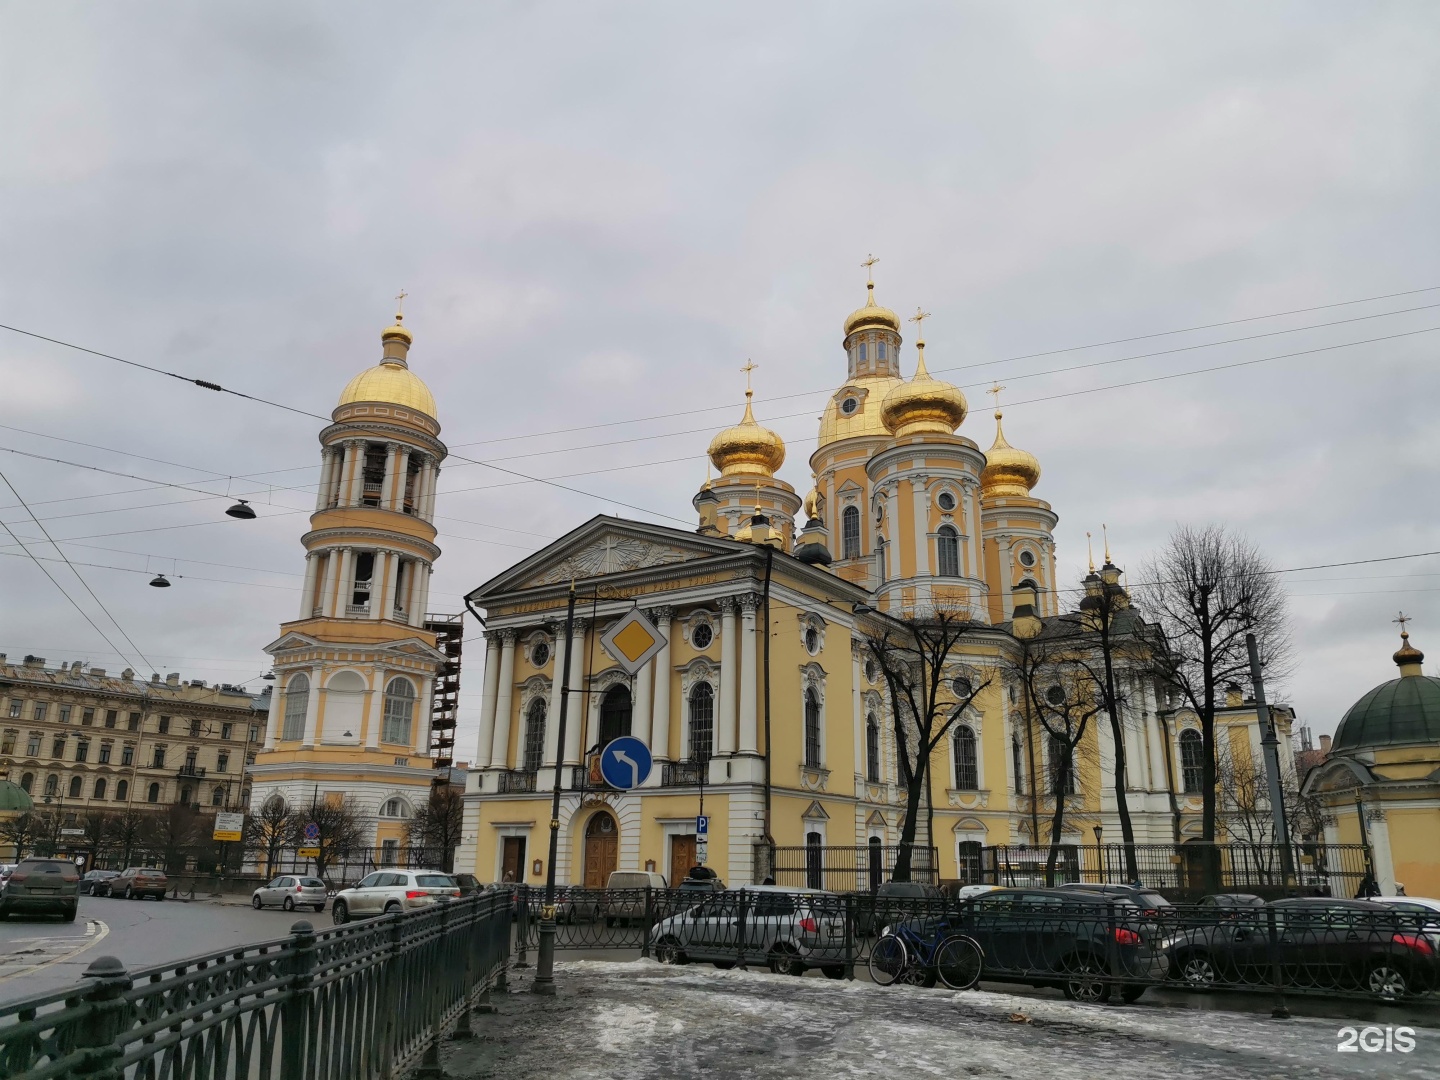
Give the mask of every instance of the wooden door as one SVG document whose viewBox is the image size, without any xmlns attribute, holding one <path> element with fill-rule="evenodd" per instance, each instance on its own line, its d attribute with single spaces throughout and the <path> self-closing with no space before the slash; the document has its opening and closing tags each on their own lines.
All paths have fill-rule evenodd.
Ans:
<svg viewBox="0 0 1440 1080">
<path fill-rule="evenodd" d="M 502 869 L 501 880 L 516 883 L 523 883 L 525 876 L 525 855 L 526 837 L 505 837 L 502 855 Z"/>
<path fill-rule="evenodd" d="M 618 831 L 615 820 L 610 814 L 602 811 L 594 815 L 587 824 L 585 837 L 584 880 L 585 887 L 599 889 L 606 887 L 611 873 L 617 868 L 618 856 Z"/>
<path fill-rule="evenodd" d="M 675 886 L 686 877 L 690 869 L 697 865 L 697 852 L 696 847 L 697 839 L 695 835 L 673 835 L 670 842 L 670 886 Z"/>
</svg>

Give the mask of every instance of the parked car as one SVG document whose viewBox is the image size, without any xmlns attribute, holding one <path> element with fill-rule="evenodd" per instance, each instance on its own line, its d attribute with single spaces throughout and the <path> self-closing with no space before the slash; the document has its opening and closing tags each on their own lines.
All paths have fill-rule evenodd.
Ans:
<svg viewBox="0 0 1440 1080">
<path fill-rule="evenodd" d="M 954 928 L 974 938 L 984 952 L 985 980 L 1060 987 L 1069 999 L 1099 1003 L 1108 1001 L 1118 986 L 1121 999 L 1127 1003 L 1139 999 L 1149 983 L 1163 978 L 1168 966 L 1147 938 L 1144 911 L 1129 897 L 1111 897 L 1093 890 L 1057 888 L 1053 889 L 996 889 L 960 906 L 949 921 Z"/>
<path fill-rule="evenodd" d="M 1440 900 L 1421 897 L 1395 896 L 1378 896 L 1371 898 L 1372 902 L 1382 904 L 1394 910 L 1416 914 L 1419 918 L 1421 929 L 1430 940 L 1440 956 Z"/>
<path fill-rule="evenodd" d="M 1195 990 L 1207 990 L 1218 985 L 1248 985 L 1267 990 L 1273 977 L 1273 964 L 1278 961 L 1284 982 L 1291 988 L 1364 992 L 1388 1002 L 1440 986 L 1436 947 L 1416 915 L 1377 902 L 1328 898 L 1282 899 L 1221 923 L 1183 930 L 1163 944 L 1170 977 Z M 1269 920 L 1273 911 L 1277 933 L 1272 954 Z"/>
<path fill-rule="evenodd" d="M 109 882 L 120 877 L 120 872 L 108 870 L 92 870 L 85 873 L 80 880 L 80 892 L 92 896 L 109 895 Z"/>
<path fill-rule="evenodd" d="M 668 887 L 664 875 L 653 871 L 612 871 L 607 882 L 604 912 L 608 926 L 642 920 L 645 916 L 646 906 L 645 890 L 664 890 Z"/>
<path fill-rule="evenodd" d="M 729 967 L 743 957 L 745 964 L 767 964 L 773 972 L 800 975 L 810 967 L 819 967 L 831 979 L 844 975 L 845 933 L 842 897 L 818 890 L 783 889 L 773 886 L 749 886 L 712 895 L 693 907 L 659 921 L 649 934 L 654 957 L 662 963 L 684 964 L 692 960 L 709 961 L 720 967 Z"/>
<path fill-rule="evenodd" d="M 286 911 L 292 911 L 299 907 L 313 907 L 316 912 L 323 911 L 328 894 L 328 889 L 324 881 L 315 877 L 291 875 L 283 875 L 254 890 L 252 897 L 252 905 L 257 911 L 266 906 L 280 906 Z"/>
<path fill-rule="evenodd" d="M 128 899 L 142 899 L 148 895 L 163 902 L 168 886 L 168 878 L 164 871 L 156 868 L 140 867 L 128 867 L 116 878 L 110 880 L 108 896 Z"/>
<path fill-rule="evenodd" d="M 460 887 L 452 877 L 437 870 L 384 870 L 370 874 L 354 886 L 338 893 L 332 904 L 332 918 L 335 924 L 347 923 L 354 916 L 371 916 L 419 910 L 461 896 Z"/>
<path fill-rule="evenodd" d="M 77 913 L 80 875 L 75 863 L 67 859 L 29 858 L 16 864 L 0 891 L 0 919 L 22 912 L 59 914 L 64 921 L 73 921 Z"/>
<path fill-rule="evenodd" d="M 1153 889 L 1141 885 L 1112 883 L 1094 883 L 1072 882 L 1057 886 L 1059 890 L 1092 892 L 1108 897 L 1131 900 L 1148 915 L 1162 914 L 1161 910 L 1174 907 L 1168 899 Z"/>
<path fill-rule="evenodd" d="M 711 871 L 708 875 L 694 875 L 692 870 L 692 875 L 687 877 L 680 882 L 676 890 L 677 894 L 673 902 L 680 911 L 692 906 L 709 896 L 726 891 L 723 881 Z"/>
<path fill-rule="evenodd" d="M 855 904 L 856 920 L 856 933 L 862 936 L 877 935 L 888 925 L 901 920 L 916 918 L 931 914 L 939 915 L 945 909 L 945 896 L 937 886 L 919 882 L 891 882 L 881 882 L 874 892 L 859 896 Z"/>
<path fill-rule="evenodd" d="M 451 874 L 459 888 L 462 896 L 468 896 L 483 891 L 485 887 L 474 874 Z"/>
</svg>

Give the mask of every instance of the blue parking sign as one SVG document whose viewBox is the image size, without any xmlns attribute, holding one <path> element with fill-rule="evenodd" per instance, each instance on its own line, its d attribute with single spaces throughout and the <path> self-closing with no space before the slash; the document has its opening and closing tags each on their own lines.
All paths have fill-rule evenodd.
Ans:
<svg viewBox="0 0 1440 1080">
<path fill-rule="evenodd" d="M 696 819 L 696 831 L 697 837 L 703 837 L 708 836 L 708 825 L 709 819 L 708 815 L 699 815 Z"/>
</svg>

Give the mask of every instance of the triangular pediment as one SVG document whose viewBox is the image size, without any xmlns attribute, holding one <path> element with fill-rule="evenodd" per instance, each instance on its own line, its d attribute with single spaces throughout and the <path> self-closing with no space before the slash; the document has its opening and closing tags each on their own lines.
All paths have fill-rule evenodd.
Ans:
<svg viewBox="0 0 1440 1080">
<path fill-rule="evenodd" d="M 725 538 L 705 537 L 680 530 L 600 515 L 470 593 L 467 599 L 483 604 L 485 597 L 663 566 L 745 553 L 750 547 Z"/>
</svg>

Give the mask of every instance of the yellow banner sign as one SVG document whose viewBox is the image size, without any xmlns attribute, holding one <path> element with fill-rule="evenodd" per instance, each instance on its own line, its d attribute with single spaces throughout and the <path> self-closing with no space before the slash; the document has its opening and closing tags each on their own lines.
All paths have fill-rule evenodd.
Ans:
<svg viewBox="0 0 1440 1080">
<path fill-rule="evenodd" d="M 302 858 L 318 858 L 320 854 L 320 850 L 318 846 L 316 847 L 302 847 L 298 849 L 298 855 Z"/>
</svg>

